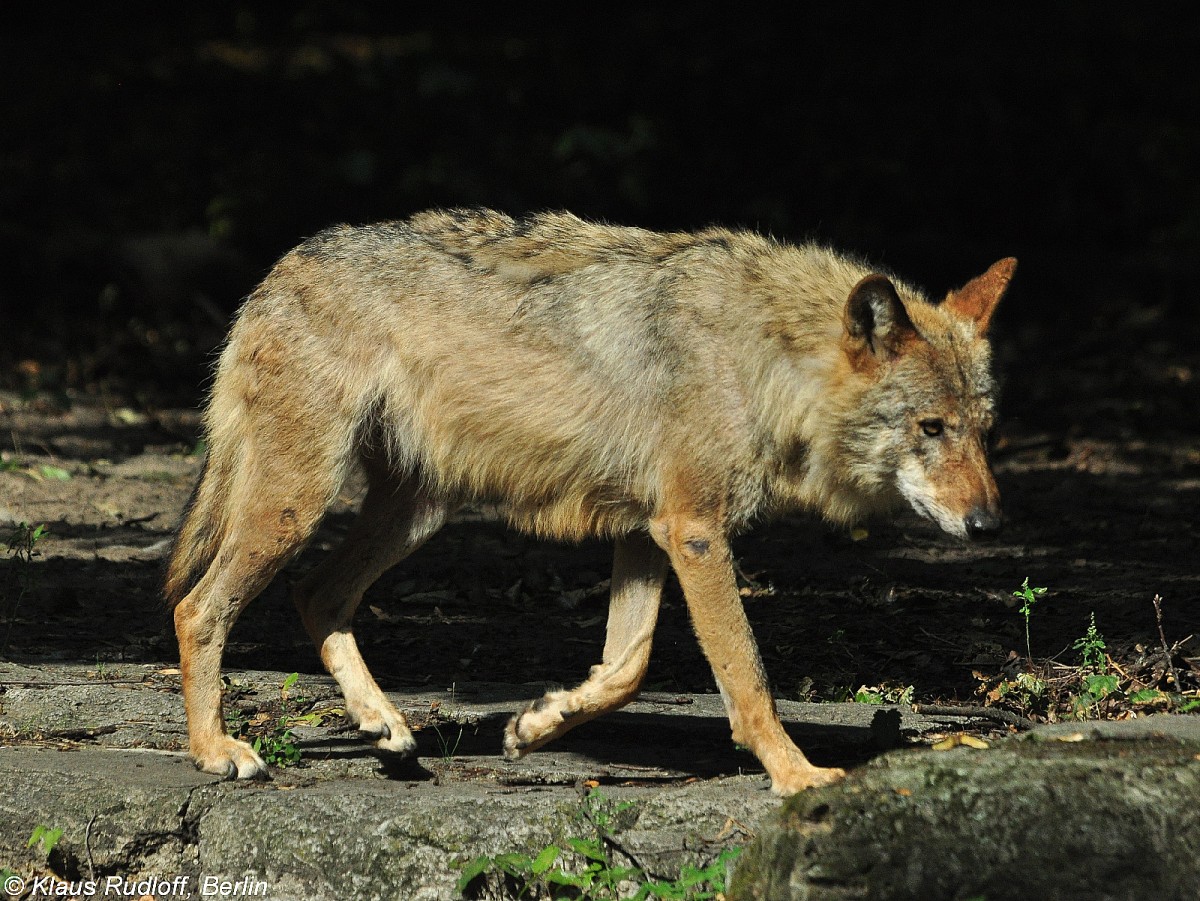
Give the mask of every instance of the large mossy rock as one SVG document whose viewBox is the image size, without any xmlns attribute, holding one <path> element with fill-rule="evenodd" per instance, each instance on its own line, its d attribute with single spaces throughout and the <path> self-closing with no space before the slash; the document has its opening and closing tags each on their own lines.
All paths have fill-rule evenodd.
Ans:
<svg viewBox="0 0 1200 901">
<path fill-rule="evenodd" d="M 815 901 L 851 899 L 968 899 L 1040 901 L 1059 899 L 1180 899 L 1200 899 L 1200 740 L 1194 719 L 1169 735 L 1152 729 L 1107 729 L 1087 735 L 1060 730 L 984 750 L 897 752 L 879 759 L 842 783 L 789 798 L 775 821 L 764 825 L 738 865 L 731 884 L 730 901 Z"/>
</svg>

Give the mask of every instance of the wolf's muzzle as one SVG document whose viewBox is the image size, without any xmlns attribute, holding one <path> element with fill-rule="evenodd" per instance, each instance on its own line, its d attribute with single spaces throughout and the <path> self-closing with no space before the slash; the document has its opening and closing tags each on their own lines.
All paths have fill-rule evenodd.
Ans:
<svg viewBox="0 0 1200 901">
<path fill-rule="evenodd" d="M 965 518 L 965 526 L 968 537 L 973 540 L 984 539 L 994 537 L 1000 533 L 1003 523 L 1002 515 L 998 512 L 992 512 L 982 506 L 971 511 Z"/>
</svg>

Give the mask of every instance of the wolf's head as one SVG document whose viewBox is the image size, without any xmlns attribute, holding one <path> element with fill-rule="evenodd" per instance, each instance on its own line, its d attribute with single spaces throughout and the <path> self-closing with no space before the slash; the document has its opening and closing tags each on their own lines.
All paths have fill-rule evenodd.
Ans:
<svg viewBox="0 0 1200 901">
<path fill-rule="evenodd" d="M 860 483 L 893 488 L 918 512 L 952 535 L 975 539 L 997 534 L 1002 522 L 998 491 L 987 461 L 987 437 L 994 421 L 994 389 L 987 336 L 988 323 L 1015 270 L 1016 259 L 1003 259 L 937 305 L 910 296 L 905 299 L 885 275 L 866 276 L 852 290 L 845 309 L 845 349 L 851 365 L 867 385 L 846 420 L 845 451 L 856 467 Z"/>
</svg>

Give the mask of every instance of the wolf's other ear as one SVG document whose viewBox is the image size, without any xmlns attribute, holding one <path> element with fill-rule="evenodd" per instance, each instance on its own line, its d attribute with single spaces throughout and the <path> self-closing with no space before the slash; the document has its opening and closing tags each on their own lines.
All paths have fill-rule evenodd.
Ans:
<svg viewBox="0 0 1200 901">
<path fill-rule="evenodd" d="M 918 334 L 892 282 L 885 276 L 873 273 L 860 280 L 850 293 L 845 314 L 845 328 L 852 337 L 863 340 L 873 353 L 892 355 L 899 353 L 904 343 Z"/>
<path fill-rule="evenodd" d="M 1010 257 L 996 262 L 983 274 L 973 279 L 957 291 L 950 293 L 943 304 L 947 309 L 976 322 L 977 330 L 980 335 L 985 334 L 996 305 L 1006 292 L 1017 266 L 1017 259 Z"/>
</svg>

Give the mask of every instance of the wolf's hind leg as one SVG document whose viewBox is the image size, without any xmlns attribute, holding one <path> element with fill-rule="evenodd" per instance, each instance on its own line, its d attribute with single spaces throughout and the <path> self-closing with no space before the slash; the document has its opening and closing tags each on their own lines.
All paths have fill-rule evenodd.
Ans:
<svg viewBox="0 0 1200 901">
<path fill-rule="evenodd" d="M 575 726 L 625 705 L 636 696 L 648 664 L 668 560 L 667 556 L 647 535 L 635 534 L 618 539 L 615 550 L 607 634 L 602 663 L 592 667 L 588 679 L 575 689 L 549 692 L 510 720 L 503 739 L 505 755 L 510 758 L 519 757 L 559 736 Z"/>
<path fill-rule="evenodd" d="M 402 713 L 388 700 L 370 673 L 362 657 L 351 628 L 352 617 L 366 589 L 386 571 L 415 550 L 442 526 L 447 513 L 446 505 L 422 492 L 415 480 L 390 476 L 382 466 L 370 469 L 371 482 L 357 518 L 342 543 L 295 587 L 293 599 L 327 670 L 338 683 L 345 698 L 347 714 L 365 734 L 375 737 L 377 748 L 403 755 L 410 755 L 417 747 Z"/>
<path fill-rule="evenodd" d="M 247 743 L 228 735 L 223 718 L 220 675 L 222 654 L 230 629 L 245 606 L 262 591 L 282 566 L 306 543 L 322 516 L 337 479 L 336 448 L 319 448 L 314 441 L 306 451 L 319 465 L 308 468 L 288 454 L 288 448 L 262 439 L 252 442 L 251 459 L 234 478 L 231 493 L 238 503 L 230 503 L 223 537 L 206 572 L 173 610 L 178 640 L 191 755 L 201 770 L 231 778 L 249 778 L 267 775 L 266 765 Z"/>
</svg>

